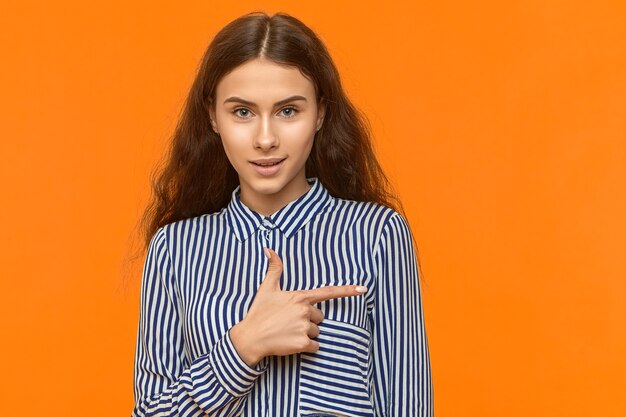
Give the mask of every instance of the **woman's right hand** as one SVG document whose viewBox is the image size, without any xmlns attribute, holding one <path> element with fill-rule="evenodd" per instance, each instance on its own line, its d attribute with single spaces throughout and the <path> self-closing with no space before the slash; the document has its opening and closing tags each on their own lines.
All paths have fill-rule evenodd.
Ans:
<svg viewBox="0 0 626 417">
<path fill-rule="evenodd" d="M 319 348 L 319 343 L 312 339 L 319 335 L 318 325 L 324 318 L 322 311 L 313 305 L 326 300 L 350 296 L 361 295 L 368 290 L 364 287 L 352 285 L 322 287 L 310 290 L 282 291 L 280 287 L 280 279 L 283 269 L 280 257 L 271 249 L 267 248 L 266 254 L 270 254 L 267 272 L 244 319 L 230 329 L 230 337 L 239 355 L 249 366 L 254 367 L 263 357 L 273 355 L 281 356 L 302 352 L 316 352 Z"/>
</svg>

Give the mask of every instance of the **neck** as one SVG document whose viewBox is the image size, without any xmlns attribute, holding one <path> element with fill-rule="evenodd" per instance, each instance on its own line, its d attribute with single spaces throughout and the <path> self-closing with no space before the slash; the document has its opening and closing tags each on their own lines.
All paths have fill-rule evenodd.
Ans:
<svg viewBox="0 0 626 417">
<path fill-rule="evenodd" d="M 252 210 L 266 217 L 270 216 L 291 202 L 296 200 L 310 190 L 311 186 L 305 178 L 304 181 L 290 184 L 275 194 L 268 194 L 248 193 L 247 190 L 242 188 L 240 192 L 240 201 Z"/>
</svg>

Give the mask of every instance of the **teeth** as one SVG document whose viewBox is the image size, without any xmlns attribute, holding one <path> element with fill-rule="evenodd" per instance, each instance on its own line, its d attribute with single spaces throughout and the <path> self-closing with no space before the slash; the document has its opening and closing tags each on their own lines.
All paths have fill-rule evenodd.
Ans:
<svg viewBox="0 0 626 417">
<path fill-rule="evenodd" d="M 280 161 L 278 162 L 272 163 L 258 164 L 256 165 L 263 166 L 272 166 L 277 164 L 281 162 Z"/>
</svg>

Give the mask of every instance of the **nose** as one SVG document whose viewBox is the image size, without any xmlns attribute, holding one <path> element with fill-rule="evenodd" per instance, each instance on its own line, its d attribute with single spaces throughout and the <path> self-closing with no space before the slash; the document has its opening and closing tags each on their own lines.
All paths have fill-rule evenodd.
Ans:
<svg viewBox="0 0 626 417">
<path fill-rule="evenodd" d="M 269 150 L 278 146 L 279 141 L 277 136 L 274 131 L 270 118 L 272 117 L 267 115 L 260 118 L 260 122 L 257 133 L 255 136 L 254 143 L 255 148 L 263 150 Z"/>
</svg>

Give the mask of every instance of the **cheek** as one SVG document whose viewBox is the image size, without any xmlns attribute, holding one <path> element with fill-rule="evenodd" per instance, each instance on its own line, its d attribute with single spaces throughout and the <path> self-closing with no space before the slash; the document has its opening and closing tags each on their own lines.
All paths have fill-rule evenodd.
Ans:
<svg viewBox="0 0 626 417">
<path fill-rule="evenodd" d="M 242 148 L 239 142 L 235 141 L 228 137 L 226 137 L 222 134 L 221 136 L 222 140 L 222 144 L 226 155 L 228 159 L 233 167 L 237 167 L 241 164 L 240 160 L 242 155 Z"/>
<path fill-rule="evenodd" d="M 281 140 L 287 140 L 291 143 L 297 143 L 304 144 L 312 140 L 315 132 L 314 125 L 308 121 L 300 121 L 302 122 L 288 123 L 281 124 L 280 128 L 278 133 Z"/>
<path fill-rule="evenodd" d="M 251 135 L 250 128 L 245 125 L 228 125 L 220 128 L 220 135 L 224 149 L 229 153 L 233 154 L 246 147 L 249 147 Z"/>
<path fill-rule="evenodd" d="M 250 139 L 254 131 L 254 125 L 251 123 L 223 123 L 220 128 L 220 133 L 222 137 L 230 143 L 235 144 L 241 143 L 245 141 Z"/>
</svg>

